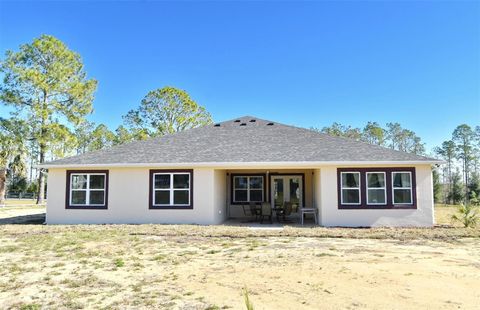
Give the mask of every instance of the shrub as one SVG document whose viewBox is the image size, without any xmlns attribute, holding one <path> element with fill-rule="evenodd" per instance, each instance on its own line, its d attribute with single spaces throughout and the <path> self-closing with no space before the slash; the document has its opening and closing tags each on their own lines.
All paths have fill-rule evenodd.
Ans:
<svg viewBox="0 0 480 310">
<path fill-rule="evenodd" d="M 461 222 L 466 228 L 471 227 L 475 227 L 479 219 L 478 207 L 471 203 L 467 203 L 469 204 L 464 204 L 458 207 L 457 214 L 452 215 L 452 219 L 456 221 Z"/>
</svg>

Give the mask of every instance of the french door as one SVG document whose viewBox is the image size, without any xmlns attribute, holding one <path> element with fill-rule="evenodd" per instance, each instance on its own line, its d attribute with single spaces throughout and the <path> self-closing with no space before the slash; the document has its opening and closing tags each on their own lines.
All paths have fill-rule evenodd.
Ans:
<svg viewBox="0 0 480 310">
<path fill-rule="evenodd" d="M 303 201 L 303 181 L 301 175 L 289 175 L 275 176 L 274 174 L 271 178 L 271 192 L 270 190 L 271 196 L 272 206 L 276 207 L 281 206 L 286 202 L 291 202 L 295 213 L 298 209 L 298 208 L 302 207 Z"/>
</svg>

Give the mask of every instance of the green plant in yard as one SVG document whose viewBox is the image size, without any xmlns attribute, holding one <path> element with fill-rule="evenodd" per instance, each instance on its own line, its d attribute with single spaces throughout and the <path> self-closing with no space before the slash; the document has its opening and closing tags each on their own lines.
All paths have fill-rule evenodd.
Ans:
<svg viewBox="0 0 480 310">
<path fill-rule="evenodd" d="M 119 259 L 116 259 L 114 263 L 116 267 L 122 267 L 126 264 L 124 262 L 121 258 L 117 258 Z"/>
<path fill-rule="evenodd" d="M 254 308 L 253 304 L 250 300 L 248 290 L 246 287 L 243 289 L 243 293 L 245 305 L 247 310 L 254 310 Z"/>
<path fill-rule="evenodd" d="M 459 222 L 461 222 L 466 228 L 471 227 L 475 227 L 478 222 L 480 218 L 479 219 L 478 205 L 477 207 L 478 199 L 477 201 L 475 196 L 472 200 L 475 199 L 474 201 L 469 203 L 460 205 L 457 210 L 456 214 L 452 215 L 452 220 Z"/>
</svg>

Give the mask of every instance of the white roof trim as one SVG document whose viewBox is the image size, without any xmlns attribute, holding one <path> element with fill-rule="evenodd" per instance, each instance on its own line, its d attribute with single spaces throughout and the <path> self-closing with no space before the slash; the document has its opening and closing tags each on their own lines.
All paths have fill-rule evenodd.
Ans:
<svg viewBox="0 0 480 310">
<path fill-rule="evenodd" d="M 378 166 L 385 165 L 410 165 L 433 164 L 444 164 L 445 162 L 441 160 L 425 160 L 423 161 L 326 161 L 292 162 L 203 162 L 181 163 L 121 163 L 99 164 L 45 164 L 35 166 L 38 168 L 85 168 L 108 167 L 162 167 L 169 168 L 178 167 L 185 168 L 189 167 L 208 168 L 224 168 L 228 169 L 235 168 L 249 168 L 253 167 L 270 168 L 274 167 L 289 168 L 313 168 L 317 166 L 353 166 L 374 165 Z"/>
</svg>

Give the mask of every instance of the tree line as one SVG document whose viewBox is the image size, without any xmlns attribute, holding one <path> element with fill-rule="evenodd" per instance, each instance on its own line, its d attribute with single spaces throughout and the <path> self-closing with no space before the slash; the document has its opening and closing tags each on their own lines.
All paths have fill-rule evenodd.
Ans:
<svg viewBox="0 0 480 310">
<path fill-rule="evenodd" d="M 434 171 L 434 177 L 436 180 L 436 190 L 435 192 L 436 200 L 451 204 L 457 204 L 463 201 L 467 201 L 480 196 L 480 126 L 471 127 L 465 123 L 456 127 L 452 133 L 451 139 L 444 141 L 441 145 L 434 148 L 434 152 L 447 163 L 438 171 Z"/>
<path fill-rule="evenodd" d="M 425 145 L 417 135 L 411 130 L 403 128 L 399 123 L 387 123 L 385 128 L 378 124 L 380 123 L 369 121 L 363 128 L 353 127 L 335 122 L 330 126 L 323 127 L 322 129 L 312 128 L 311 129 L 334 136 L 344 137 L 372 144 L 391 148 L 395 150 L 421 155 L 425 155 Z"/>
</svg>

